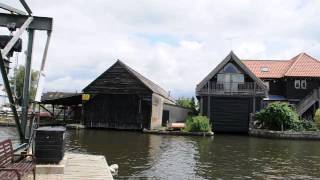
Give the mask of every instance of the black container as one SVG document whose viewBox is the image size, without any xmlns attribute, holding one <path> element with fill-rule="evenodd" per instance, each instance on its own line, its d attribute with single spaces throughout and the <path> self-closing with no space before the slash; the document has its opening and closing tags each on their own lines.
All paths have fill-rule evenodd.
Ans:
<svg viewBox="0 0 320 180">
<path fill-rule="evenodd" d="M 59 126 L 53 127 L 47 126 L 49 127 L 40 127 L 34 131 L 36 132 L 35 136 L 35 152 L 36 160 L 38 164 L 58 164 L 63 157 L 64 156 L 65 142 L 65 134 L 66 128 L 64 127 Z"/>
</svg>

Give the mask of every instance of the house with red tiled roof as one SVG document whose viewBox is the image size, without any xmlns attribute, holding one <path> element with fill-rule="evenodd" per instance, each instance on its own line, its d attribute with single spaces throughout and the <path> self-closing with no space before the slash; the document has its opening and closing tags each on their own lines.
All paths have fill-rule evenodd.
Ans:
<svg viewBox="0 0 320 180">
<path fill-rule="evenodd" d="M 209 118 L 214 127 L 215 131 L 228 132 L 247 132 L 249 127 L 249 114 L 254 113 L 264 107 L 267 103 L 275 101 L 285 101 L 293 105 L 301 116 L 308 118 L 313 117 L 315 110 L 319 107 L 320 91 L 320 61 L 313 57 L 305 53 L 301 53 L 291 59 L 283 60 L 240 60 L 232 51 L 226 58 L 203 79 L 196 87 L 196 95 L 198 99 L 201 113 Z"/>
</svg>

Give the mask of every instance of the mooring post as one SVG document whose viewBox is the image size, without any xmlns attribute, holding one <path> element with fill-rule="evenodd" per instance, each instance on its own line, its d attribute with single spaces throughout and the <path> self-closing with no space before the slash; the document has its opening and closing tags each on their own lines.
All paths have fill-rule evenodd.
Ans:
<svg viewBox="0 0 320 180">
<path fill-rule="evenodd" d="M 21 121 L 22 129 L 25 135 L 27 122 L 28 116 L 29 98 L 31 75 L 32 53 L 33 47 L 34 34 L 34 30 L 33 29 L 29 29 L 28 32 L 28 43 L 26 59 L 25 66 L 25 73 L 23 90 L 22 105 L 22 117 Z"/>
</svg>

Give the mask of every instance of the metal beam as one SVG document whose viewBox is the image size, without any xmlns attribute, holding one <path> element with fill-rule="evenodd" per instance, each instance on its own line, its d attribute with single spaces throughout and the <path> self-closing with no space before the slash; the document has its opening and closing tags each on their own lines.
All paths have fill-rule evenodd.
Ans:
<svg viewBox="0 0 320 180">
<path fill-rule="evenodd" d="M 29 28 L 28 35 L 28 43 L 26 60 L 25 65 L 25 69 L 24 84 L 23 88 L 22 107 L 22 116 L 21 123 L 22 129 L 25 135 L 26 130 L 26 127 L 28 119 L 29 95 L 30 90 L 31 72 L 32 56 L 33 46 L 34 34 L 34 30 L 30 29 Z"/>
<path fill-rule="evenodd" d="M 51 116 L 54 116 L 54 114 L 44 106 L 43 105 L 39 103 L 39 106 L 51 114 Z M 40 110 L 39 111 L 40 113 Z"/>
<path fill-rule="evenodd" d="M 28 13 L 25 13 L 25 12 L 15 8 L 2 3 L 0 3 L 0 8 L 4 9 L 5 10 L 10 11 L 10 12 L 22 15 L 26 15 Z"/>
<path fill-rule="evenodd" d="M 43 82 L 45 78 L 45 74 L 44 71 L 47 55 L 48 50 L 51 37 L 51 31 L 48 31 L 47 34 L 47 38 L 45 47 L 43 55 L 40 70 L 37 79 L 36 93 L 35 100 L 37 102 L 41 102 L 41 98 L 43 87 Z"/>
<path fill-rule="evenodd" d="M 20 28 L 19 30 L 11 39 L 7 44 L 3 50 L 2 49 L 2 54 L 4 58 L 5 58 L 15 44 L 18 40 L 19 38 L 26 29 L 29 26 L 33 19 L 33 17 L 29 17 L 25 22 Z"/>
<path fill-rule="evenodd" d="M 16 27 L 16 28 L 20 28 L 24 23 L 30 16 L 22 15 L 16 15 L 4 13 L 0 13 L 0 26 L 3 27 L 7 27 L 8 24 L 10 24 L 14 23 Z M 32 16 L 34 18 L 32 22 L 30 24 L 28 28 L 28 29 L 39 30 L 44 30 L 51 31 L 52 29 L 53 19 L 48 17 L 44 17 Z"/>
<path fill-rule="evenodd" d="M 28 13 L 30 16 L 32 13 L 32 12 L 28 5 L 25 1 L 26 0 L 20 0 L 21 3 L 25 9 Z"/>
<path fill-rule="evenodd" d="M 4 84 L 5 86 L 9 101 L 11 109 L 13 113 L 15 122 L 17 127 L 21 142 L 22 141 L 24 141 L 24 134 L 21 127 L 17 111 L 15 105 L 14 99 L 13 98 L 11 89 L 7 74 L 5 65 L 4 60 L 2 57 L 1 52 L 0 53 L 0 68 L 3 79 Z"/>
</svg>

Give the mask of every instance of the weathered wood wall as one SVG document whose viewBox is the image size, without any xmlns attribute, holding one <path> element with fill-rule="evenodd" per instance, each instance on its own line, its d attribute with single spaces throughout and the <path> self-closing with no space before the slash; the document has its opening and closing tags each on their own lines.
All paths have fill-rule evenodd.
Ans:
<svg viewBox="0 0 320 180">
<path fill-rule="evenodd" d="M 200 108 L 202 112 L 202 115 L 206 116 L 209 118 L 215 132 L 247 132 L 248 130 L 249 118 L 249 114 L 255 110 L 256 112 L 261 109 L 262 97 L 255 97 L 255 107 L 254 109 L 253 97 L 243 96 L 244 97 L 238 96 L 210 96 L 210 105 L 208 102 L 208 96 L 202 96 L 203 100 L 202 106 L 200 103 Z"/>
<path fill-rule="evenodd" d="M 129 95 L 124 95 L 105 94 L 101 95 L 96 95 L 90 100 L 84 104 L 84 108 L 85 124 L 88 127 L 103 128 L 126 129 L 141 129 L 150 127 L 151 109 L 151 96 L 147 96 Z"/>
<path fill-rule="evenodd" d="M 211 97 L 212 106 L 210 108 L 210 121 L 212 122 L 213 128 L 215 132 L 248 132 L 249 124 L 249 115 L 252 111 L 252 99 L 250 98 L 239 98 L 231 97 L 227 98 L 227 97 L 222 98 L 216 97 Z"/>
<path fill-rule="evenodd" d="M 152 91 L 148 88 L 121 64 L 122 63 L 117 62 L 84 89 L 84 93 L 92 95 L 91 96 L 90 100 L 84 104 L 84 120 L 87 127 L 107 128 L 124 129 L 137 129 L 150 128 L 152 101 Z"/>
<path fill-rule="evenodd" d="M 152 93 L 144 84 L 131 74 L 122 66 L 118 63 L 115 63 L 114 65 L 110 67 L 107 71 L 102 74 L 88 86 L 84 89 L 84 93 L 95 94 L 140 94 L 151 95 Z"/>
<path fill-rule="evenodd" d="M 302 99 L 311 92 L 312 92 L 312 90 L 319 87 L 320 85 L 320 80 L 317 78 L 309 78 L 311 79 L 301 78 L 291 78 L 286 80 L 286 94 L 288 99 Z M 296 89 L 294 83 L 295 80 L 304 80 L 306 79 L 307 83 L 307 88 L 305 89 L 299 88 L 301 89 Z"/>
</svg>

